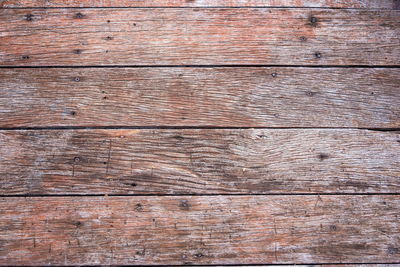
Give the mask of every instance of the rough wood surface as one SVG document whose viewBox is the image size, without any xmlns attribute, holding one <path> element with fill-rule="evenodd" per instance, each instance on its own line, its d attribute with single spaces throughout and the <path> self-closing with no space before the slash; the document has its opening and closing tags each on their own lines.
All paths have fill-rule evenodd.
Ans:
<svg viewBox="0 0 400 267">
<path fill-rule="evenodd" d="M 69 68 L 31 69 L 3 69 L 0 73 L 0 127 L 96 126 L 205 126 L 228 127 L 338 127 L 393 128 L 400 127 L 400 77 L 398 69 L 296 68 L 251 68 L 105 68 L 73 69 Z"/>
<path fill-rule="evenodd" d="M 210 130 L 50 130 L 0 131 L 0 195 L 19 194 L 188 194 L 319 193 L 400 193 L 400 133 L 363 130 L 336 130 L 332 129 L 314 130 L 293 129 L 289 130 L 230 130 L 226 129 Z"/>
<path fill-rule="evenodd" d="M 29 0 L 0 0 L 0 7 L 6 8 L 17 7 L 208 7 L 212 6 L 225 7 L 239 6 L 244 7 L 260 6 L 269 7 L 319 7 L 342 8 L 397 8 L 397 0 L 164 0 L 160 1 L 148 0 L 106 0 L 108 1 L 100 0 Z"/>
<path fill-rule="evenodd" d="M 31 265 L 86 265 L 105 264 L 109 265 L 132 264 L 215 264 L 292 263 L 333 263 L 398 262 L 400 255 L 400 196 L 227 196 L 165 197 L 72 197 L 6 198 L 0 199 L 0 244 L 0 264 Z"/>
<path fill-rule="evenodd" d="M 261 8 L 168 8 L 102 9 L 0 9 L 0 60 L 2 66 L 97 65 L 191 65 L 230 64 L 322 65 L 400 65 L 400 11 L 390 10 L 325 9 Z"/>
</svg>

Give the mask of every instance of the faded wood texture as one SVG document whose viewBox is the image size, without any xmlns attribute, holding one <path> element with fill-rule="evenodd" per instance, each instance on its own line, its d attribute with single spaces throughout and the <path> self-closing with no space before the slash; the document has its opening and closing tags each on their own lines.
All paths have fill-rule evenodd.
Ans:
<svg viewBox="0 0 400 267">
<path fill-rule="evenodd" d="M 76 69 L 67 68 L 33 69 L 3 69 L 0 73 L 0 127 L 96 126 L 206 126 L 229 127 L 338 127 L 393 128 L 400 127 L 400 78 L 398 69 L 392 68 L 377 69 L 317 68 L 273 68 L 252 67 L 248 68 L 102 68 Z"/>
<path fill-rule="evenodd" d="M 0 242 L 2 246 L 0 253 L 0 264 L 31 265 L 86 265 L 105 264 L 110 265 L 133 264 L 226 264 L 281 263 L 333 263 L 398 262 L 400 254 L 400 196 L 234 196 L 156 197 L 77 197 L 2 198 L 0 208 Z"/>
<path fill-rule="evenodd" d="M 183 130 L 54 130 L 0 131 L 0 195 L 37 194 L 176 194 L 206 194 L 301 193 L 399 193 L 400 183 L 400 133 L 363 130 L 336 130 L 332 129 L 314 130 L 230 130 L 226 129 L 210 130 L 187 129 Z"/>
<path fill-rule="evenodd" d="M 210 6 L 227 7 L 237 6 L 246 7 L 258 7 L 262 6 L 267 7 L 320 7 L 343 8 L 398 8 L 398 0 L 162 0 L 162 1 L 146 0 L 76 0 L 0 0 L 0 7 L 6 8 L 19 7 L 206 7 Z"/>
<path fill-rule="evenodd" d="M 76 66 L 105 65 L 199 65 L 224 64 L 324 65 L 400 65 L 400 11 L 390 10 L 325 9 L 243 8 L 184 8 L 162 9 L 157 8 L 131 9 L 103 9 L 0 9 L 0 57 L 2 66 L 35 66 L 70 65 Z"/>
</svg>

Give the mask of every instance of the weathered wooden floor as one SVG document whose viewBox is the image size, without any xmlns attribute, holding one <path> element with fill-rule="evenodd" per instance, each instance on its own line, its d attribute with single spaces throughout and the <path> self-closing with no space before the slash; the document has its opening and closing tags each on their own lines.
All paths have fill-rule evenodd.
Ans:
<svg viewBox="0 0 400 267">
<path fill-rule="evenodd" d="M 81 265 L 266 265 L 273 264 L 393 266 L 400 265 L 400 0 L 394 0 L 121 0 L 0 0 L 0 266 Z"/>
</svg>

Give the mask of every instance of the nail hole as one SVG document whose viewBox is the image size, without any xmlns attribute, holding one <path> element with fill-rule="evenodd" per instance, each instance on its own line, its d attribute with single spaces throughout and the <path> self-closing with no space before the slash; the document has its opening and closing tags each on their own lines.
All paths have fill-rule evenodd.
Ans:
<svg viewBox="0 0 400 267">
<path fill-rule="evenodd" d="M 329 155 L 324 153 L 320 153 L 319 155 L 318 153 L 318 159 L 319 157 L 320 161 L 322 161 L 330 157 L 329 156 Z"/>
<path fill-rule="evenodd" d="M 302 40 L 303 42 L 307 40 L 307 38 L 303 36 L 302 36 L 299 38 L 301 42 Z"/>
<path fill-rule="evenodd" d="M 108 20 L 107 19 L 107 23 L 110 23 L 112 21 Z"/>
<path fill-rule="evenodd" d="M 310 97 L 315 95 L 317 93 L 312 91 L 307 91 L 306 94 L 307 96 L 311 96 Z"/>
<path fill-rule="evenodd" d="M 321 53 L 317 52 L 314 54 L 316 58 L 321 58 L 322 57 Z"/>
<path fill-rule="evenodd" d="M 74 160 L 76 162 L 80 162 L 81 161 L 80 157 L 75 157 Z"/>
<path fill-rule="evenodd" d="M 189 210 L 190 206 L 189 202 L 187 201 L 189 200 L 181 200 L 179 205 L 181 209 L 185 210 Z"/>
<path fill-rule="evenodd" d="M 142 204 L 138 203 L 137 205 L 136 203 L 135 210 L 138 211 L 143 211 L 143 207 Z"/>
<path fill-rule="evenodd" d="M 130 184 L 132 187 L 136 187 L 138 185 L 136 183 L 132 183 Z"/>
<path fill-rule="evenodd" d="M 392 255 L 400 253 L 399 252 L 399 248 L 393 247 L 388 247 L 388 254 Z"/>
<path fill-rule="evenodd" d="M 79 77 L 76 77 L 75 76 L 74 81 L 79 82 L 80 80 L 80 78 Z"/>
<path fill-rule="evenodd" d="M 85 15 L 83 15 L 83 14 L 79 12 L 80 13 L 76 13 L 74 17 L 74 18 L 79 19 L 81 19 L 85 17 Z"/>
<path fill-rule="evenodd" d="M 76 112 L 75 111 L 71 111 L 70 115 L 71 114 L 73 116 L 77 115 L 76 114 Z"/>
<path fill-rule="evenodd" d="M 277 77 L 277 73 L 272 73 L 271 76 L 273 77 Z"/>
<path fill-rule="evenodd" d="M 32 21 L 34 16 L 35 15 L 29 14 L 28 13 L 25 17 L 26 20 L 28 21 Z"/>
<path fill-rule="evenodd" d="M 76 54 L 80 54 L 83 52 L 79 49 L 75 49 L 73 52 Z"/>
<path fill-rule="evenodd" d="M 315 24 L 316 22 L 317 24 L 317 20 L 318 21 L 316 17 L 311 17 L 310 19 L 311 23 Z"/>
<path fill-rule="evenodd" d="M 22 59 L 26 60 L 30 59 L 30 56 L 26 55 L 24 55 L 23 54 Z"/>
</svg>

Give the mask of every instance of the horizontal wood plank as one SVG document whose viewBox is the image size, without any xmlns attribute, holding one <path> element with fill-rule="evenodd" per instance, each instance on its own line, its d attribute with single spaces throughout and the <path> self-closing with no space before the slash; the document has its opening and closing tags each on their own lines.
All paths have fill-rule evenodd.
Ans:
<svg viewBox="0 0 400 267">
<path fill-rule="evenodd" d="M 289 130 L 270 130 L 186 129 L 184 130 L 48 130 L 0 131 L 0 195 L 53 194 L 209 194 L 322 193 L 400 193 L 400 133 L 362 130 L 336 130 L 332 129 L 314 130 L 293 129 Z"/>
<path fill-rule="evenodd" d="M 29 69 L 3 69 L 0 73 L 0 127 L 103 126 L 204 126 L 227 127 L 350 127 L 373 128 L 393 128 L 400 127 L 400 76 L 397 68 L 373 68 L 357 69 L 337 68 L 276 68 L 250 67 L 248 68 L 93 68 L 75 69 L 71 68 Z"/>
<path fill-rule="evenodd" d="M 396 8 L 396 0 L 322 0 L 188 0 L 160 0 L 156 1 L 152 0 L 106 0 L 108 1 L 100 0 L 2 0 L 0 3 L 0 7 L 6 8 L 21 7 L 208 7 L 212 6 L 225 7 L 232 7 L 236 6 L 247 7 L 316 7 L 345 8 Z"/>
<path fill-rule="evenodd" d="M 0 208 L 0 265 L 92 265 L 103 264 L 112 265 L 135 264 L 256 264 L 279 263 L 334 263 L 398 262 L 400 254 L 400 229 L 399 225 L 400 199 L 398 195 L 386 196 L 252 196 L 142 197 L 84 197 L 2 198 Z"/>
<path fill-rule="evenodd" d="M 326 9 L 258 8 L 187 8 L 161 9 L 157 8 L 113 9 L 59 9 L 0 9 L 0 57 L 2 66 L 31 66 L 156 65 L 215 65 L 250 64 L 297 65 L 400 65 L 400 11 L 390 10 Z"/>
</svg>

